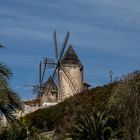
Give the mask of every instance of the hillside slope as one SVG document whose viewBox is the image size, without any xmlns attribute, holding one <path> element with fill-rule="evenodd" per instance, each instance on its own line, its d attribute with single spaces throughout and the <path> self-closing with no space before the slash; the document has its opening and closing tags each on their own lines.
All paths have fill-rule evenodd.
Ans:
<svg viewBox="0 0 140 140">
<path fill-rule="evenodd" d="M 80 93 L 52 107 L 46 109 L 42 109 L 35 112 L 27 115 L 26 118 L 27 121 L 30 126 L 34 126 L 43 131 L 47 131 L 56 130 L 56 132 L 62 135 L 66 134 L 67 132 L 70 133 L 73 131 L 73 124 L 77 122 L 78 121 L 80 112 L 84 112 L 84 114 L 90 114 L 92 111 L 93 107 L 94 107 L 96 111 L 105 112 L 106 114 L 114 116 L 115 118 L 118 122 L 119 128 L 124 131 L 124 136 L 126 140 L 132 139 L 136 140 L 140 139 L 140 123 L 139 125 L 140 119 L 140 103 L 139 105 L 140 99 L 140 72 L 136 71 L 131 74 L 127 74 L 129 75 L 123 77 L 120 81 L 115 82 L 111 84 L 105 85 L 101 87 L 97 87 L 83 93 Z"/>
<path fill-rule="evenodd" d="M 37 111 L 26 116 L 31 127 L 33 125 L 42 130 L 44 129 L 45 130 L 50 131 L 55 129 L 63 132 L 67 131 L 72 129 L 72 125 L 73 123 L 77 118 L 77 113 L 80 111 L 87 113 L 89 113 L 92 111 L 93 107 L 94 106 L 100 110 L 105 110 L 105 108 L 104 103 L 105 105 L 107 101 L 108 103 L 108 98 L 111 94 L 111 92 L 113 88 L 116 84 L 112 84 L 101 87 L 97 87 L 94 89 L 92 89 L 83 93 L 80 93 L 56 105 L 49 108 L 38 110 Z"/>
</svg>

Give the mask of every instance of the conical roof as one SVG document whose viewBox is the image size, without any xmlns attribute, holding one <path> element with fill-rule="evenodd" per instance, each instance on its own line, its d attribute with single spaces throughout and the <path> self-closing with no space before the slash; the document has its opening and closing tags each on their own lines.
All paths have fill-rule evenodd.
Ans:
<svg viewBox="0 0 140 140">
<path fill-rule="evenodd" d="M 56 84 L 54 82 L 53 78 L 50 76 L 47 81 L 44 82 L 41 86 L 42 88 L 49 89 L 49 88 L 52 89 L 56 89 Z"/>
<path fill-rule="evenodd" d="M 71 64 L 82 65 L 74 49 L 73 48 L 71 44 L 65 53 L 61 61 L 61 64 Z"/>
</svg>

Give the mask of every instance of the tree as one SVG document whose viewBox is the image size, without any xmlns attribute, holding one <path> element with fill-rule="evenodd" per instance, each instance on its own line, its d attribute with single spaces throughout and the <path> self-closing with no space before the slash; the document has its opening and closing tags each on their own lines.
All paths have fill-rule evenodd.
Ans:
<svg viewBox="0 0 140 140">
<path fill-rule="evenodd" d="M 9 121 L 14 119 L 15 118 L 11 115 L 11 111 L 16 110 L 14 109 L 18 109 L 22 110 L 22 104 L 20 100 L 20 99 L 16 93 L 12 90 L 11 89 L 9 85 L 9 81 L 12 75 L 12 73 L 8 66 L 3 63 L 0 62 L 0 109 L 1 113 L 3 113 L 7 119 Z M 0 47 L 0 48 L 4 48 L 1 44 Z"/>
</svg>

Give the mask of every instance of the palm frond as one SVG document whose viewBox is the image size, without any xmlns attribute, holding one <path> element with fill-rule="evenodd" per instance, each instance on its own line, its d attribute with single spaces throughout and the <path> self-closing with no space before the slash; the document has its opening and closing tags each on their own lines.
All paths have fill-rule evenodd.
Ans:
<svg viewBox="0 0 140 140">
<path fill-rule="evenodd" d="M 0 45 L 0 48 L 4 48 L 6 47 L 1 44 Z"/>
<path fill-rule="evenodd" d="M 8 80 L 11 78 L 12 74 L 12 73 L 8 66 L 2 63 L 0 63 L 0 80 L 2 78 Z"/>
<path fill-rule="evenodd" d="M 12 75 L 12 73 L 8 66 L 3 63 L 0 63 L 0 109 L 1 113 L 3 113 L 7 119 L 8 120 L 13 120 L 15 119 L 14 116 L 12 116 L 11 112 L 16 109 L 22 110 L 23 112 L 22 105 L 21 101 L 19 97 L 15 92 L 10 89 L 9 84 L 10 83 L 8 83 Z M 0 44 L 0 48 L 4 48 L 4 46 Z"/>
<path fill-rule="evenodd" d="M 21 101 L 17 94 L 13 91 L 7 88 L 8 89 L 2 90 L 0 90 L 0 110 L 2 114 L 4 114 L 8 121 L 9 120 L 14 120 L 14 118 L 11 113 L 12 112 L 16 110 L 17 109 L 24 111 L 23 110 L 23 106 Z"/>
<path fill-rule="evenodd" d="M 13 91 L 9 91 L 8 95 L 9 101 L 9 105 L 16 109 L 23 110 L 23 105 L 20 98 L 18 95 L 16 95 L 18 94 Z"/>
</svg>

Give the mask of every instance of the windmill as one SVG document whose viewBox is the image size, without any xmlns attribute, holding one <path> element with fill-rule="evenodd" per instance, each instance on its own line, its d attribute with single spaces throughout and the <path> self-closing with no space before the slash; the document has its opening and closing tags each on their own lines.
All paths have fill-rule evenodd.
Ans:
<svg viewBox="0 0 140 140">
<path fill-rule="evenodd" d="M 61 48 L 60 50 L 58 47 L 57 39 L 56 30 L 53 35 L 54 45 L 55 55 L 55 59 L 45 58 L 40 62 L 39 69 L 39 85 L 34 88 L 36 93 L 37 93 L 37 98 L 40 99 L 43 97 L 44 102 L 45 101 L 50 93 L 52 93 L 52 92 L 56 94 L 55 96 L 57 101 L 59 102 L 59 101 L 63 100 L 63 99 L 65 95 L 64 95 L 66 91 L 64 91 L 66 85 L 71 91 L 72 96 L 73 95 L 80 91 L 77 85 L 77 84 L 72 76 L 69 71 L 67 67 L 68 66 L 63 66 L 66 64 L 62 64 L 62 60 L 63 62 L 64 60 L 65 55 L 64 55 L 67 44 L 69 37 L 69 32 L 67 32 Z M 44 83 L 44 78 L 46 70 L 50 68 L 53 68 L 54 70 L 52 74 L 49 78 L 49 81 L 46 82 L 47 87 L 44 91 L 45 84 Z M 72 47 L 70 46 L 68 51 L 69 51 L 70 54 L 72 52 L 74 55 L 75 63 L 78 58 Z M 79 68 L 80 73 L 82 73 L 81 70 L 83 66 L 81 65 L 80 64 L 79 60 L 78 63 L 80 66 L 80 70 Z M 80 84 L 80 89 L 82 86 L 82 84 Z M 81 79 L 82 82 L 83 78 L 83 76 Z M 59 49 L 60 51 L 60 52 L 58 51 Z M 63 82 L 64 80 L 65 82 L 65 83 Z M 50 81 L 52 82 L 49 82 Z"/>
</svg>

